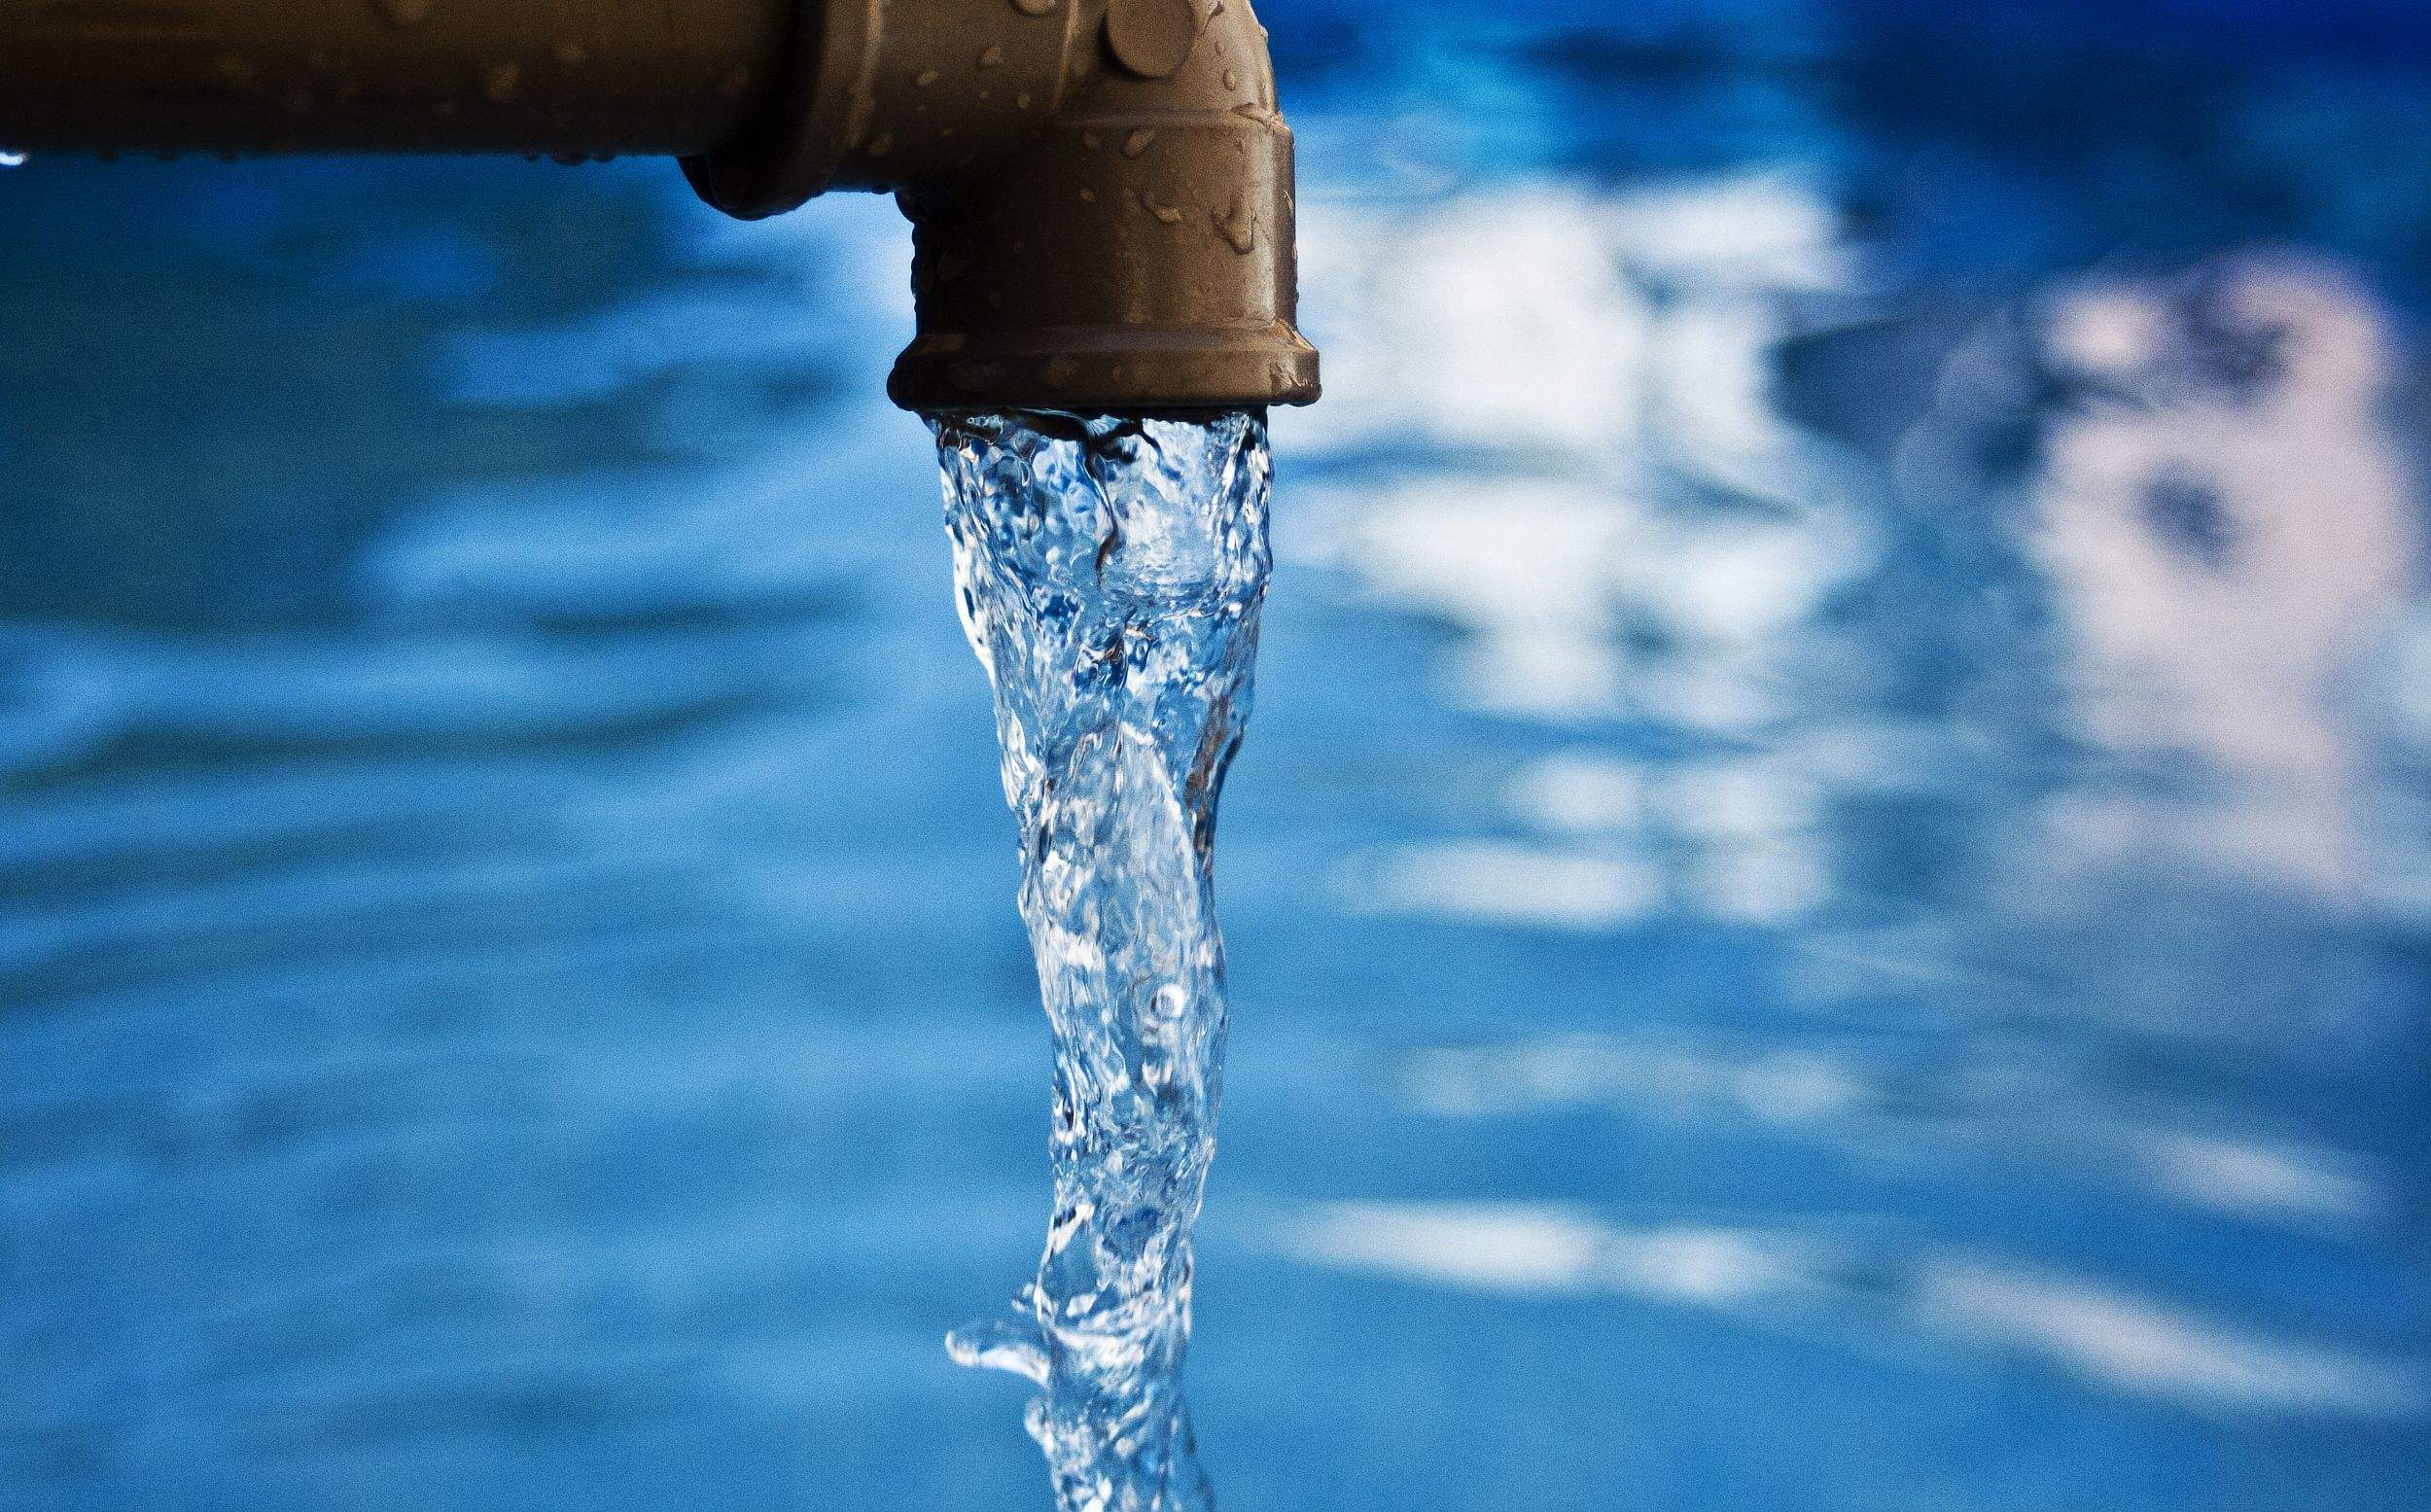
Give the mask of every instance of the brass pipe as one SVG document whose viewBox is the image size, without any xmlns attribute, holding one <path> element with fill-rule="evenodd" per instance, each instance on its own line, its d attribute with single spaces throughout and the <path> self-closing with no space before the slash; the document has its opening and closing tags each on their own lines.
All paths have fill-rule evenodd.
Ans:
<svg viewBox="0 0 2431 1512">
<path fill-rule="evenodd" d="M 570 157 L 706 153 L 737 139 L 774 92 L 788 65 L 793 0 L 0 0 L 0 144 L 20 151 L 289 153 L 514 153 Z"/>
<path fill-rule="evenodd" d="M 29 151 L 503 152 L 580 158 L 638 153 L 676 154 L 705 200 L 746 219 L 781 212 L 830 189 L 893 192 L 914 228 L 918 336 L 897 365 L 889 393 L 907 408 L 1180 409 L 1307 403 L 1318 397 L 1317 353 L 1296 334 L 1291 137 L 1278 111 L 1265 38 L 1248 0 L 0 0 L 0 146 Z"/>
</svg>

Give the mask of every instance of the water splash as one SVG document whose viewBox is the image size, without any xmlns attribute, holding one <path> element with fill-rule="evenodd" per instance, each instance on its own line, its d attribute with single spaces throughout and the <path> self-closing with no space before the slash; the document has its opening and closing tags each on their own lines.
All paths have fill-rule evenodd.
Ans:
<svg viewBox="0 0 2431 1512">
<path fill-rule="evenodd" d="M 0 169 L 22 167 L 29 159 L 29 155 L 22 151 L 0 148 Z"/>
<path fill-rule="evenodd" d="M 1226 1021 L 1221 942 L 1212 905 L 1212 847 L 1219 787 L 1248 717 L 1259 607 L 1267 575 L 1266 511 L 1271 474 L 1262 415 L 1234 411 L 1204 421 L 985 415 L 935 419 L 964 624 L 994 686 L 1005 791 L 1022 831 L 1022 905 L 1055 1038 L 1054 1217 L 1037 1278 L 1017 1297 L 1013 1316 L 956 1331 L 947 1344 L 960 1362 L 1013 1370 L 1042 1387 L 1027 1424 L 1046 1454 L 1063 1512 L 1200 1512 L 1214 1504 L 1196 1457 L 1179 1376 L 1189 1331 L 1191 1235 L 1211 1156 Z"/>
</svg>

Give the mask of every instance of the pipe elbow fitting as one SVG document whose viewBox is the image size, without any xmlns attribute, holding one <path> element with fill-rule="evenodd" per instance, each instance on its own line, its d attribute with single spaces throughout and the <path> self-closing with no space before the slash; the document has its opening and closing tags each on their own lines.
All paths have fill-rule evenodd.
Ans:
<svg viewBox="0 0 2431 1512">
<path fill-rule="evenodd" d="M 793 86 L 780 91 L 770 120 L 736 148 L 686 162 L 694 186 L 714 205 L 746 218 L 778 213 L 830 189 L 892 190 L 913 227 L 917 333 L 890 377 L 890 397 L 910 409 L 1182 410 L 1312 403 L 1319 395 L 1318 353 L 1297 332 L 1292 137 L 1279 111 L 1265 37 L 1248 0 L 830 0 L 802 10 Z"/>
</svg>

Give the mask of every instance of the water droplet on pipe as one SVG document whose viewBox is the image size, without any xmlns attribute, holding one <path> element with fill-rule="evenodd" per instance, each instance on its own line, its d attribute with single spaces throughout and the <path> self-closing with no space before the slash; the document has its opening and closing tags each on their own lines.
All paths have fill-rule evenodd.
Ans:
<svg viewBox="0 0 2431 1512">
<path fill-rule="evenodd" d="M 411 29 L 429 20 L 436 9 L 436 0 L 376 0 L 376 10 L 392 24 L 402 29 Z"/>
<path fill-rule="evenodd" d="M 503 106 L 512 104 L 518 95 L 522 73 L 521 65 L 511 60 L 491 65 L 483 74 L 482 90 L 484 97 L 491 103 Z"/>
<path fill-rule="evenodd" d="M 1254 251 L 1256 243 L 1256 221 L 1237 195 L 1227 212 L 1214 214 L 1215 227 L 1236 253 L 1245 256 Z"/>
</svg>

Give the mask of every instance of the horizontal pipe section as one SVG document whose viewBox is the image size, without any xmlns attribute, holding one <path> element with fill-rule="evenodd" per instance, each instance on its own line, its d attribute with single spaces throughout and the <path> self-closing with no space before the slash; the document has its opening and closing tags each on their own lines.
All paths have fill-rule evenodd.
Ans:
<svg viewBox="0 0 2431 1512">
<path fill-rule="evenodd" d="M 209 151 L 227 153 L 521 153 L 575 157 L 708 153 L 736 141 L 774 97 L 789 65 L 794 0 L 0 0 L 0 149 L 26 151 Z"/>
</svg>

